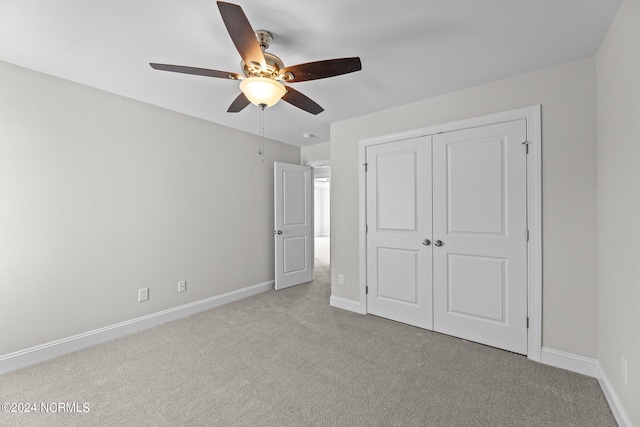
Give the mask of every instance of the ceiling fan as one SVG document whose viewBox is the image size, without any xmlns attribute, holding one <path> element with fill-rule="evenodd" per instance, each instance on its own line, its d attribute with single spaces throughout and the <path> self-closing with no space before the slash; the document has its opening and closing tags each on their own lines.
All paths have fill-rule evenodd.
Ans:
<svg viewBox="0 0 640 427">
<path fill-rule="evenodd" d="M 240 80 L 241 92 L 228 108 L 228 112 L 240 112 L 251 103 L 264 108 L 274 105 L 281 99 L 303 110 L 315 115 L 325 110 L 308 97 L 296 90 L 283 84 L 327 78 L 361 70 L 361 62 L 359 57 L 339 58 L 306 63 L 285 67 L 283 61 L 278 56 L 265 52 L 272 40 L 272 35 L 266 30 L 254 31 L 240 6 L 218 0 L 218 7 L 228 32 L 242 59 L 241 63 L 243 75 L 239 73 L 177 65 L 150 63 L 153 69 L 234 80 Z"/>
</svg>

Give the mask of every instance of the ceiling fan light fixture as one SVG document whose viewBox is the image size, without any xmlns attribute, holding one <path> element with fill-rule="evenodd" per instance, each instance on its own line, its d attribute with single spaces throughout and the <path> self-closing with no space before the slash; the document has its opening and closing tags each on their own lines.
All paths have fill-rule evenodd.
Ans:
<svg viewBox="0 0 640 427">
<path fill-rule="evenodd" d="M 152 68 L 166 71 L 234 80 L 242 80 L 240 84 L 241 94 L 236 97 L 227 110 L 230 113 L 238 113 L 251 103 L 263 109 L 276 104 L 280 99 L 315 116 L 325 110 L 314 101 L 286 84 L 328 78 L 362 70 L 360 57 L 338 58 L 304 63 L 285 67 L 283 61 L 275 55 L 266 51 L 273 39 L 272 34 L 265 30 L 254 31 L 240 5 L 218 0 L 217 4 L 224 24 L 241 58 L 241 69 L 245 77 L 237 73 L 196 67 L 166 64 L 150 63 Z"/>
<path fill-rule="evenodd" d="M 270 107 L 276 104 L 286 93 L 286 89 L 284 85 L 278 81 L 271 78 L 254 76 L 243 79 L 240 83 L 240 88 L 250 102 L 257 106 L 264 105 Z"/>
</svg>

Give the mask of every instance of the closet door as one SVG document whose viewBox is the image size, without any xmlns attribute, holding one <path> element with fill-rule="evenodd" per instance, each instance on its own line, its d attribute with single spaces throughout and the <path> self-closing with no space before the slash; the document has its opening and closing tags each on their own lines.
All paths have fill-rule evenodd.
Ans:
<svg viewBox="0 0 640 427">
<path fill-rule="evenodd" d="M 432 282 L 431 259 L 432 255 L 431 236 L 431 152 L 430 136 L 367 147 L 366 151 L 367 171 L 366 177 L 367 211 L 367 282 L 368 286 L 367 303 L 368 313 L 424 328 L 432 329 Z"/>
<path fill-rule="evenodd" d="M 440 134 L 433 137 L 433 209 L 434 330 L 522 354 L 527 354 L 527 232 L 526 209 L 526 146 L 522 144 L 526 139 L 526 120 L 514 121 Z"/>
</svg>

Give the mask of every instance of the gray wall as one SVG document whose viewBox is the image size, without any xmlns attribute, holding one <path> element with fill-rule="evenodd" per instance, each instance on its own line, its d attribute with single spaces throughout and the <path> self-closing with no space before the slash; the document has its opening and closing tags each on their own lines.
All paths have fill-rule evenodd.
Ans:
<svg viewBox="0 0 640 427">
<path fill-rule="evenodd" d="M 330 146 L 330 142 L 326 142 L 308 146 L 306 146 L 301 148 L 301 164 L 307 164 L 311 162 L 322 161 L 331 159 Z"/>
<path fill-rule="evenodd" d="M 526 74 L 343 122 L 333 124 L 331 130 L 332 183 L 332 228 L 331 233 L 332 295 L 358 301 L 358 209 L 358 142 L 363 139 L 538 104 L 542 104 L 543 257 L 543 346 L 593 358 L 597 357 L 597 281 L 595 232 L 596 228 L 596 124 L 595 62 L 594 57 Z M 338 285 L 337 274 L 345 274 L 345 285 Z"/>
<path fill-rule="evenodd" d="M 627 411 L 634 425 L 640 426 L 640 51 L 638 45 L 640 38 L 640 1 L 625 0 L 622 5 L 597 55 L 598 137 L 598 180 L 599 316 L 599 361 L 601 366 Z M 628 384 L 623 383 L 621 375 L 621 359 L 624 355 L 628 363 Z"/>
<path fill-rule="evenodd" d="M 265 164 L 258 158 L 259 137 L 0 62 L 0 281 L 2 292 L 0 299 L 0 355 L 9 353 L 267 281 L 273 280 L 273 160 L 299 164 L 299 148 L 267 140 Z M 150 287 L 150 301 L 137 303 L 137 288 Z M 187 279 L 188 292 L 177 294 L 177 281 Z"/>
</svg>

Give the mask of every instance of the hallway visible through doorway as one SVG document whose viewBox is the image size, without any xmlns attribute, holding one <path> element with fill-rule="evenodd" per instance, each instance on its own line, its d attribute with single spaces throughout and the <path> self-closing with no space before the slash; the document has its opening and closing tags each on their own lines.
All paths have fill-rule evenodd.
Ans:
<svg viewBox="0 0 640 427">
<path fill-rule="evenodd" d="M 314 224 L 315 264 L 330 265 L 330 260 L 330 184 L 331 166 L 327 165 L 314 167 Z"/>
</svg>

